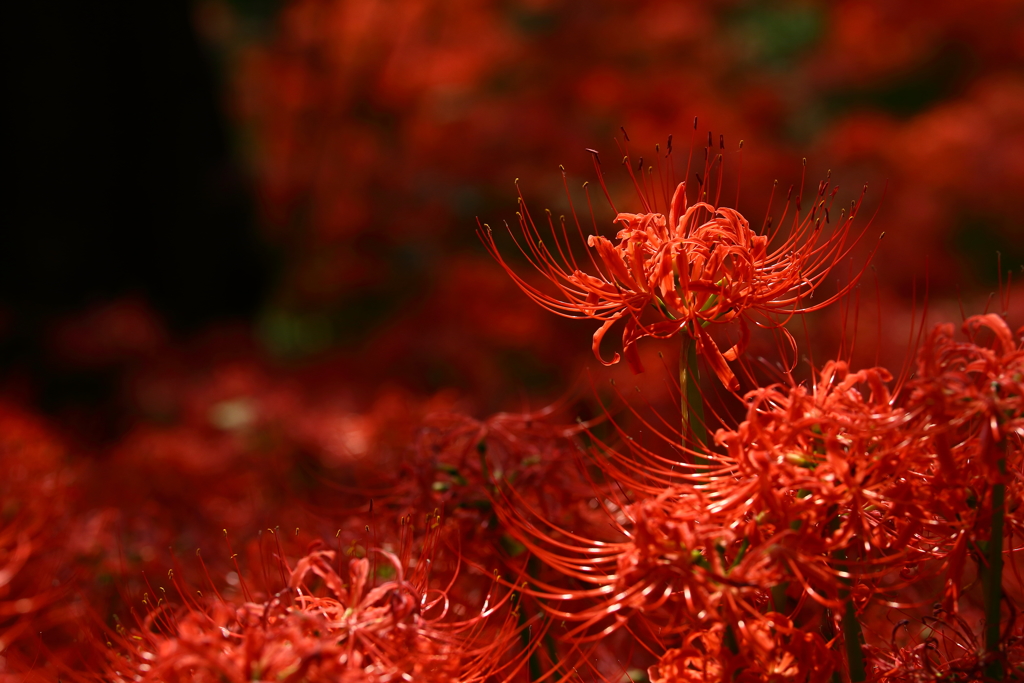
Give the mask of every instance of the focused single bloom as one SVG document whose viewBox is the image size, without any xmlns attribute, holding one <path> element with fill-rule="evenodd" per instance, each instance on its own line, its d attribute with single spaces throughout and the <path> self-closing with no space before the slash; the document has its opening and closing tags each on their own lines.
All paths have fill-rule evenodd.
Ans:
<svg viewBox="0 0 1024 683">
<path fill-rule="evenodd" d="M 793 315 L 810 312 L 831 304 L 856 285 L 863 268 L 830 295 L 814 302 L 813 295 L 835 267 L 848 256 L 865 231 L 851 237 L 851 227 L 864 195 L 841 213 L 832 228 L 830 210 L 837 191 L 827 180 L 821 182 L 811 210 L 801 217 L 799 195 L 788 235 L 767 221 L 759 233 L 738 210 L 710 203 L 703 184 L 697 188 L 701 201 L 688 202 L 686 181 L 677 184 L 668 204 L 668 215 L 656 211 L 641 190 L 642 212 L 617 214 L 613 222 L 621 227 L 613 240 L 597 234 L 586 238 L 588 256 L 580 258 L 573 254 L 564 217 L 557 228 L 549 212 L 548 219 L 555 249 L 548 248 L 522 200 L 518 216 L 524 240 L 516 243 L 532 265 L 554 285 L 554 290 L 542 290 L 514 271 L 501 255 L 489 227 L 480 232 L 487 248 L 524 291 L 541 306 L 564 317 L 593 319 L 601 323 L 593 338 L 593 353 L 605 366 L 619 362 L 619 352 L 606 361 L 599 350 L 603 339 L 612 327 L 622 320 L 622 352 L 636 373 L 643 370 L 636 344 L 643 337 L 669 338 L 682 332 L 690 336 L 724 385 L 735 392 L 740 384 L 727 362 L 736 359 L 749 341 L 749 324 L 779 328 Z M 723 353 L 705 329 L 713 323 L 738 322 L 739 340 Z M 791 188 L 783 218 L 793 202 Z"/>
</svg>

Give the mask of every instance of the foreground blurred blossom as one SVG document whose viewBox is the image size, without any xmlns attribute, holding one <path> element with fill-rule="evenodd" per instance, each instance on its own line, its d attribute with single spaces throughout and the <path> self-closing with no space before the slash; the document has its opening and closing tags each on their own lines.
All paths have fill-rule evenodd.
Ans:
<svg viewBox="0 0 1024 683">
<path fill-rule="evenodd" d="M 70 577 L 66 568 L 68 552 L 62 543 L 68 532 L 67 515 L 73 477 L 72 470 L 65 465 L 66 448 L 48 424 L 39 417 L 0 401 L 0 681 L 9 667 L 14 668 L 39 657 L 34 636 L 66 624 L 81 615 L 81 605 L 68 599 L 65 585 Z"/>
<path fill-rule="evenodd" d="M 117 630 L 119 648 L 110 650 L 105 681 L 232 681 L 272 680 L 293 682 L 382 681 L 475 681 L 516 672 L 515 659 L 508 657 L 508 649 L 517 642 L 515 618 L 508 610 L 508 592 L 502 598 L 492 585 L 475 614 L 463 619 L 453 618 L 449 593 L 455 576 L 445 589 L 429 586 L 441 522 L 434 517 L 423 553 L 407 572 L 408 558 L 377 550 L 379 562 L 368 557 L 350 558 L 344 580 L 335 551 L 314 548 L 287 573 L 287 587 L 275 594 L 234 604 L 220 596 L 190 600 L 181 592 L 185 605 L 174 610 L 163 604 L 152 607 L 136 631 Z"/>
</svg>

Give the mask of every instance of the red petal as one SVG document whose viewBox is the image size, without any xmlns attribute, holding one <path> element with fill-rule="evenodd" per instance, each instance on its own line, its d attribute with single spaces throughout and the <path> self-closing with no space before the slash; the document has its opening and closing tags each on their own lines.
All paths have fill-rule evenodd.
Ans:
<svg viewBox="0 0 1024 683">
<path fill-rule="evenodd" d="M 700 324 L 695 325 L 697 332 L 697 349 L 705 358 L 724 386 L 730 391 L 735 392 L 739 390 L 739 382 L 717 345 Z"/>
<path fill-rule="evenodd" d="M 604 365 L 609 366 L 618 363 L 620 359 L 620 355 L 615 353 L 611 361 L 606 361 L 601 357 L 600 350 L 600 345 L 605 335 L 611 327 L 622 316 L 618 316 L 604 322 L 600 328 L 594 334 L 592 347 L 595 357 Z"/>
<path fill-rule="evenodd" d="M 673 195 L 670 206 L 668 228 L 670 236 L 675 236 L 680 217 L 685 213 L 687 201 L 685 191 L 685 181 L 678 184 Z"/>
</svg>

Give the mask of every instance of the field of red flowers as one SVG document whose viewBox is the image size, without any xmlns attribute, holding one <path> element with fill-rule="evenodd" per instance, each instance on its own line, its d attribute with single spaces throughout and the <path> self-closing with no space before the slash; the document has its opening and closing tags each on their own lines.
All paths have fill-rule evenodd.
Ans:
<svg viewBox="0 0 1024 683">
<path fill-rule="evenodd" d="M 786 0 L 277 0 L 199 0 L 142 12 L 127 4 L 23 19 L 25 76 L 14 80 L 18 177 L 0 277 L 0 682 L 602 681 L 615 683 L 1024 681 L 1024 296 L 1024 1 Z"/>
</svg>

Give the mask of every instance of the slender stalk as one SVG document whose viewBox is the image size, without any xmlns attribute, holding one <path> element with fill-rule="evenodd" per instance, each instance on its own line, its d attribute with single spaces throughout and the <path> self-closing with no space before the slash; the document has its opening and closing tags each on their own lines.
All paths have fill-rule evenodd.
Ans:
<svg viewBox="0 0 1024 683">
<path fill-rule="evenodd" d="M 518 626 L 520 630 L 519 635 L 522 647 L 524 652 L 530 652 L 528 663 L 529 675 L 529 681 L 537 681 L 541 679 L 544 673 L 538 650 L 536 649 L 531 649 L 533 643 L 532 628 L 527 626 L 528 618 L 525 611 L 522 607 L 522 595 L 516 592 L 513 597 L 517 600 L 518 612 Z"/>
<path fill-rule="evenodd" d="M 851 683 L 856 683 L 867 680 L 867 674 L 863 656 L 862 647 L 864 640 L 862 629 L 857 616 L 855 607 L 848 587 L 850 583 L 850 579 L 839 579 L 846 587 L 840 590 L 839 597 L 845 600 L 845 605 L 841 619 L 844 645 L 847 657 L 847 670 Z M 839 549 L 833 552 L 833 557 L 839 561 L 837 568 L 842 571 L 846 571 L 847 554 L 845 549 Z M 831 523 L 833 530 L 839 529 L 839 517 L 834 517 Z"/>
<path fill-rule="evenodd" d="M 519 613 L 519 626 L 522 630 L 520 636 L 524 651 L 530 652 L 528 663 L 531 681 L 537 681 L 552 676 L 551 672 L 561 675 L 558 653 L 554 639 L 545 624 L 549 617 L 543 613 L 531 615 L 528 620 L 524 606 L 522 594 L 517 594 Z M 533 646 L 532 628 L 522 629 L 527 622 L 540 616 L 539 624 L 543 632 L 541 641 L 549 659 L 549 672 L 545 674 L 545 668 L 542 656 L 542 648 Z M 535 556 L 531 556 L 527 561 L 527 574 L 529 578 L 536 579 L 540 572 L 540 560 Z"/>
<path fill-rule="evenodd" d="M 985 669 L 986 677 L 993 680 L 1004 680 L 1004 672 L 1000 654 L 1001 630 L 1002 575 L 1003 565 L 1003 532 L 1005 512 L 1005 485 L 1001 483 L 994 484 L 991 491 L 992 511 L 992 527 L 989 541 L 985 547 L 987 566 L 983 568 L 982 577 L 985 611 L 985 652 L 988 659 Z M 999 464 L 1000 474 L 1005 474 L 1006 468 L 1005 459 L 1000 459 Z"/>
<path fill-rule="evenodd" d="M 699 380 L 698 357 L 695 340 L 688 334 L 683 334 L 680 357 L 679 384 L 681 395 L 682 436 L 684 445 L 688 442 L 696 450 L 702 450 L 707 445 L 707 432 L 704 420 L 703 399 L 700 389 Z M 708 464 L 707 459 L 697 457 L 696 462 L 700 464 Z"/>
<path fill-rule="evenodd" d="M 735 632 L 731 624 L 725 626 L 725 629 L 723 635 L 723 643 L 728 649 L 734 655 L 739 653 L 740 649 L 739 643 L 738 643 Z"/>
<path fill-rule="evenodd" d="M 851 682 L 865 681 L 867 677 L 866 669 L 861 648 L 863 638 L 861 626 L 858 620 L 852 600 L 848 598 L 842 618 L 842 627 L 847 658 L 849 678 Z"/>
</svg>

